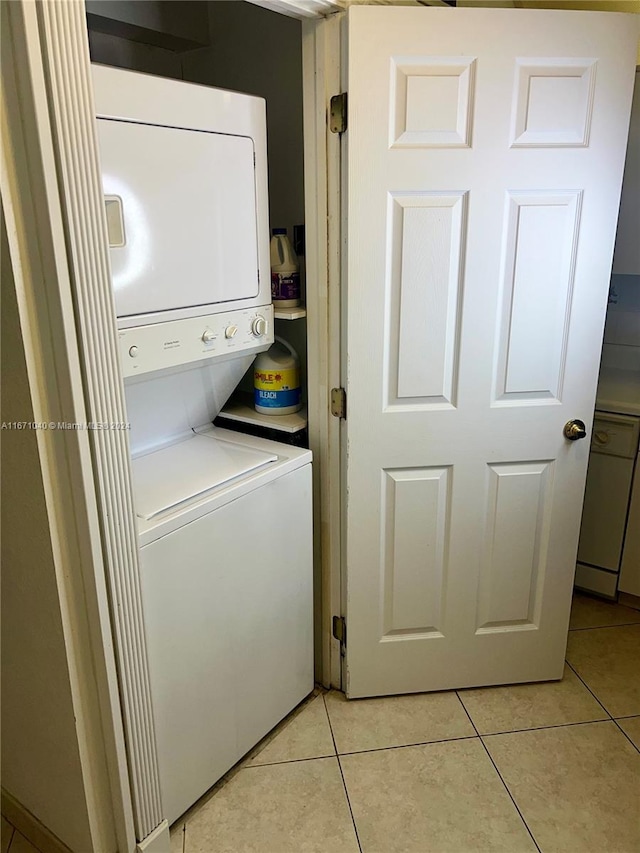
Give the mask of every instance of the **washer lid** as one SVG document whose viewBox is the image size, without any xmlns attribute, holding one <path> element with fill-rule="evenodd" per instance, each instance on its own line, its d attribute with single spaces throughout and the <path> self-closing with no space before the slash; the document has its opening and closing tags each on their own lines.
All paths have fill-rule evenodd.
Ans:
<svg viewBox="0 0 640 853">
<path fill-rule="evenodd" d="M 147 520 L 238 478 L 263 467 L 277 460 L 277 455 L 263 452 L 237 444 L 203 435 L 193 435 L 185 440 L 132 460 L 132 472 L 137 504 L 137 516 Z"/>
</svg>

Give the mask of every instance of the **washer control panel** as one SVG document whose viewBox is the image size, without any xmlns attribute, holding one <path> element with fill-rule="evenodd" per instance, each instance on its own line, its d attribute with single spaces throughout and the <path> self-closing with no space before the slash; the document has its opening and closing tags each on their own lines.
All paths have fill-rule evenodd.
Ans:
<svg viewBox="0 0 640 853">
<path fill-rule="evenodd" d="M 123 375 L 127 377 L 178 366 L 214 357 L 219 358 L 266 350 L 274 341 L 273 306 L 268 305 L 257 308 L 239 310 L 119 330 L 119 346 Z"/>
</svg>

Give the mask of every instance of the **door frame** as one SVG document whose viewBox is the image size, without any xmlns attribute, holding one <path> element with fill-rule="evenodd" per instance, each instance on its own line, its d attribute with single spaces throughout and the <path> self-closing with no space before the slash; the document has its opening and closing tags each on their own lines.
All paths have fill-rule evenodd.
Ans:
<svg viewBox="0 0 640 853">
<path fill-rule="evenodd" d="M 84 4 L 32 4 L 22 0 L 4 6 L 17 50 L 9 54 L 16 88 L 3 87 L 4 137 L 2 196 L 8 220 L 12 264 L 36 275 L 21 275 L 18 296 L 30 385 L 37 419 L 121 424 L 125 419 L 94 116 Z M 140 598 L 137 546 L 127 435 L 123 430 L 69 430 L 62 456 L 51 431 L 37 433 L 53 534 L 60 543 L 73 543 L 79 558 L 73 561 L 62 547 L 57 568 L 81 589 L 68 590 L 69 628 L 66 640 L 69 653 L 78 657 L 77 690 L 93 727 L 85 743 L 87 793 L 96 829 L 96 849 L 104 848 L 104 826 L 115 830 L 119 850 L 162 850 L 168 843 L 168 825 L 163 821 Z M 318 285 L 310 289 L 308 333 L 312 383 L 310 442 L 315 453 L 316 557 L 322 573 L 316 582 L 322 605 L 319 679 L 326 685 L 340 686 L 340 645 L 331 636 L 331 620 L 340 608 L 340 535 L 339 422 L 329 414 L 329 389 L 340 382 L 339 326 L 340 174 L 339 138 L 327 134 L 327 104 L 339 81 L 339 21 L 318 11 L 310 19 L 308 4 L 294 16 L 303 19 L 303 70 L 307 237 L 307 276 Z M 25 210 L 35 186 L 45 194 L 47 216 L 31 218 L 33 240 L 27 239 Z M 98 686 L 98 707 L 91 707 L 90 687 Z M 69 578 L 71 565 L 82 565 L 81 577 Z M 103 740 L 104 764 L 96 761 Z M 26 144 L 25 129 L 37 145 Z"/>
<path fill-rule="evenodd" d="M 246 0 L 253 4 L 300 20 L 302 25 L 302 74 L 305 222 L 306 244 L 305 267 L 307 283 L 307 325 L 309 446 L 313 454 L 314 569 L 315 631 L 315 678 L 323 687 L 341 689 L 343 674 L 343 648 L 333 634 L 333 616 L 345 616 L 346 599 L 343 594 L 343 494 L 341 420 L 330 415 L 330 389 L 341 387 L 343 375 L 341 282 L 343 249 L 345 238 L 342 201 L 343 189 L 343 145 L 341 135 L 330 132 L 328 116 L 330 97 L 341 92 L 344 75 L 344 21 L 348 0 Z"/>
<path fill-rule="evenodd" d="M 92 416 L 85 402 L 82 376 L 83 360 L 73 309 L 72 266 L 68 261 L 63 195 L 57 179 L 58 166 L 45 68 L 59 68 L 58 46 L 45 35 L 34 3 L 2 4 L 2 205 L 7 231 L 10 257 L 3 260 L 12 266 L 31 399 L 36 423 L 87 423 Z M 101 522 L 90 434 L 87 430 L 37 430 L 36 435 L 55 571 L 90 831 L 94 849 L 112 849 L 114 837 L 119 850 L 132 851 L 136 843 L 115 659 L 109 614 Z M 26 824 L 32 823 L 31 815 L 15 805 Z"/>
<path fill-rule="evenodd" d="M 341 11 L 347 6 L 345 0 L 310 0 L 247 0 L 251 3 L 281 14 L 303 20 L 317 18 Z"/>
<path fill-rule="evenodd" d="M 333 616 L 344 616 L 342 590 L 342 500 L 341 421 L 330 413 L 330 389 L 342 386 L 342 354 L 341 339 L 342 317 L 341 292 L 343 229 L 342 202 L 342 136 L 329 130 L 328 113 L 330 98 L 341 91 L 341 49 L 344 14 L 337 14 L 315 21 L 303 21 L 303 96 L 306 245 L 306 276 L 313 286 L 307 288 L 307 321 L 309 440 L 314 459 L 314 553 L 316 609 L 320 605 L 320 638 L 316 631 L 317 652 L 316 679 L 326 687 L 342 688 L 342 662 L 340 642 L 333 636 Z"/>
</svg>

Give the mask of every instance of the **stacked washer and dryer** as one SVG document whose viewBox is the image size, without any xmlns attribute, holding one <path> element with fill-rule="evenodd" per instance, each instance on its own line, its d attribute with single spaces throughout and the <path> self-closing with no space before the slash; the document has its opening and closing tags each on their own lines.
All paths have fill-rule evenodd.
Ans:
<svg viewBox="0 0 640 853">
<path fill-rule="evenodd" d="M 135 502 L 138 519 L 142 596 L 164 814 L 172 823 L 313 689 L 311 452 L 212 427 L 212 423 L 256 355 L 273 343 L 273 313 L 270 290 L 265 108 L 263 99 L 100 66 L 92 67 L 115 299 L 130 435 Z"/>
</svg>

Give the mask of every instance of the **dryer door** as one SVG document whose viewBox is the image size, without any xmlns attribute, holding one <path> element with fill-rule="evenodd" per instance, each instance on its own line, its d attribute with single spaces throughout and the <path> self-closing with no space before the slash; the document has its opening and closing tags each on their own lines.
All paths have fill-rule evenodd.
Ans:
<svg viewBox="0 0 640 853">
<path fill-rule="evenodd" d="M 217 304 L 223 310 L 260 304 L 256 210 L 256 187 L 253 140 L 248 137 L 98 118 L 100 150 L 109 226 L 112 275 L 117 314 L 123 325 L 135 325 L 215 312 Z"/>
</svg>

